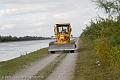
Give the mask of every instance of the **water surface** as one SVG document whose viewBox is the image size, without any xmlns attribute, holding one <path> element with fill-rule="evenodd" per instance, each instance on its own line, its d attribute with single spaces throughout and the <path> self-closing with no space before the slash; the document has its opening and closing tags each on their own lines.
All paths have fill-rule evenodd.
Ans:
<svg viewBox="0 0 120 80">
<path fill-rule="evenodd" d="M 5 61 L 18 57 L 22 55 L 24 55 L 37 50 L 43 48 L 48 47 L 49 43 L 50 42 L 54 40 L 35 40 L 33 41 L 26 41 L 14 42 L 10 42 L 0 43 L 0 61 Z"/>
</svg>

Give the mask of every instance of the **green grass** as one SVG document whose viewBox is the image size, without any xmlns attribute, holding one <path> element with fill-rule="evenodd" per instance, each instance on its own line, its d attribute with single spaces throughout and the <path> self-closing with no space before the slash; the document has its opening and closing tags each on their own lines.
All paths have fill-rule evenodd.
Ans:
<svg viewBox="0 0 120 80">
<path fill-rule="evenodd" d="M 99 59 L 96 54 L 96 53 L 93 48 L 92 48 L 88 45 L 86 45 L 85 43 L 80 45 L 83 45 L 79 47 L 81 48 L 77 51 L 79 52 L 76 62 L 75 70 L 74 75 L 74 76 L 73 80 L 120 80 L 120 76 L 119 71 L 115 71 L 110 65 L 102 63 Z M 97 61 L 100 61 L 100 62 L 97 63 Z M 99 65 L 100 63 L 100 67 Z"/>
<path fill-rule="evenodd" d="M 57 56 L 54 61 L 49 64 L 47 65 L 49 66 L 47 66 L 42 70 L 37 73 L 31 80 L 45 80 L 49 75 L 50 74 L 54 71 L 54 70 L 59 64 L 62 60 L 63 59 L 64 59 L 67 54 L 62 54 L 58 56 Z"/>
<path fill-rule="evenodd" d="M 116 75 L 115 76 L 119 75 L 120 75 L 120 35 L 119 37 L 120 33 L 120 18 L 115 20 L 113 19 L 100 19 L 96 21 L 91 21 L 90 25 L 86 27 L 86 28 L 83 32 L 80 37 L 83 41 L 90 44 L 89 46 L 90 46 L 95 50 L 94 54 L 99 58 L 101 62 L 108 65 L 114 69 L 115 73 L 115 75 L 117 72 L 117 75 Z M 116 79 L 116 80 L 120 80 L 120 79 Z M 114 73 L 112 74 L 114 75 Z"/>
<path fill-rule="evenodd" d="M 43 48 L 45 49 L 41 49 L 33 52 L 29 54 L 25 55 L 19 57 L 8 61 L 0 62 L 0 77 L 9 76 L 13 75 L 13 73 L 14 75 L 16 71 L 18 71 L 28 65 L 29 65 L 29 63 L 36 61 L 36 60 L 48 55 L 48 54 L 47 50 L 48 52 L 47 48 Z"/>
<path fill-rule="evenodd" d="M 120 55 L 120 35 L 119 37 L 120 31 L 120 20 L 106 19 L 100 19 L 96 21 L 91 21 L 91 25 L 86 27 L 86 28 L 81 35 L 81 39 L 82 39 L 88 43 L 89 43 L 94 46 L 92 46 L 96 51 L 96 53 L 99 58 L 102 58 L 100 59 L 104 62 L 108 62 L 106 63 L 113 65 L 113 67 L 116 67 L 120 69 L 119 65 L 120 63 L 120 59 L 119 61 L 120 56 L 119 53 Z M 119 56 L 119 57 L 115 57 L 115 56 Z"/>
</svg>

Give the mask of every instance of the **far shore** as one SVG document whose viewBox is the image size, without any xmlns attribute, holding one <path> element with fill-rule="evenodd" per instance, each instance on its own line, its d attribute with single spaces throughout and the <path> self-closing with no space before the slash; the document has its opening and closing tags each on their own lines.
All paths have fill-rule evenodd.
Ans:
<svg viewBox="0 0 120 80">
<path fill-rule="evenodd" d="M 48 38 L 50 39 L 45 39 L 33 40 L 27 40 L 15 41 L 10 41 L 0 42 L 1 43 L 6 43 L 13 42 L 17 42 L 28 41 L 34 41 L 45 40 L 51 40 L 53 38 Z"/>
</svg>

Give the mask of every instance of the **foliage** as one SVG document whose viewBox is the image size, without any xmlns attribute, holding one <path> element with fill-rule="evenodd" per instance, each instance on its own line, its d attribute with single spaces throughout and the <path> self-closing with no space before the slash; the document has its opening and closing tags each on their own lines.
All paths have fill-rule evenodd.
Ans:
<svg viewBox="0 0 120 80">
<path fill-rule="evenodd" d="M 115 17 L 115 15 L 119 16 L 120 14 L 120 0 L 97 0 L 95 1 L 98 7 L 104 9 L 106 13 L 110 16 L 114 15 Z"/>
<path fill-rule="evenodd" d="M 13 36 L 15 37 L 9 36 L 0 36 L 0 42 L 4 42 L 13 41 L 21 41 L 34 40 L 39 40 L 48 39 L 50 38 L 41 37 L 33 36 L 29 36 L 19 37 Z"/>
<path fill-rule="evenodd" d="M 96 40 L 95 41 L 95 46 L 96 54 L 98 55 L 102 62 L 108 63 L 110 59 L 110 46 L 107 39 L 105 38 L 101 38 Z"/>
<path fill-rule="evenodd" d="M 100 19 L 95 22 L 91 21 L 91 25 L 85 29 L 81 35 L 81 38 L 85 40 L 87 39 L 88 42 L 94 45 L 95 46 L 93 46 L 96 51 L 97 54 L 102 61 L 106 63 L 106 62 L 112 65 L 114 65 L 114 67 L 118 67 L 120 68 L 118 65 L 120 65 L 120 45 L 119 47 L 120 43 L 120 35 L 119 37 L 120 31 L 120 20 L 114 21 L 116 20 L 108 19 Z"/>
<path fill-rule="evenodd" d="M 86 47 L 90 47 L 91 50 L 82 50 L 82 48 L 81 48 L 78 60 L 77 59 L 77 64 L 75 76 L 75 80 L 85 79 L 90 80 L 120 80 L 120 45 L 120 0 L 96 0 L 97 6 L 100 8 L 104 9 L 107 15 L 109 16 L 106 19 L 102 18 L 96 19 L 96 21 L 91 21 L 89 26 L 87 25 L 80 37 L 83 41 L 85 44 L 86 42 L 88 46 Z M 92 64 L 96 59 L 97 61 L 98 67 L 95 66 L 95 64 Z M 96 52 L 90 52 L 93 50 L 94 51 Z M 93 60 L 94 60 L 93 62 L 89 62 Z M 84 67 L 87 66 L 89 67 Z M 82 52 L 84 51 L 84 53 Z M 89 69 L 90 67 L 90 71 Z M 94 66 L 96 67 L 93 67 Z"/>
</svg>

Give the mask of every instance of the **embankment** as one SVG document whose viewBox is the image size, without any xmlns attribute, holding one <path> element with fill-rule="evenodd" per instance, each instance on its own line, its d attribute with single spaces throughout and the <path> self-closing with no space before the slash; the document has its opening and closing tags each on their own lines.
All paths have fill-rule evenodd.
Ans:
<svg viewBox="0 0 120 80">
<path fill-rule="evenodd" d="M 43 48 L 45 49 L 41 49 L 33 52 L 29 54 L 25 55 L 19 57 L 8 61 L 0 62 L 0 78 L 5 78 L 5 76 L 10 76 L 14 74 L 18 71 L 20 70 L 31 63 L 38 60 L 38 59 L 42 58 L 49 55 L 48 54 L 47 50 L 48 52 L 47 48 Z"/>
</svg>

